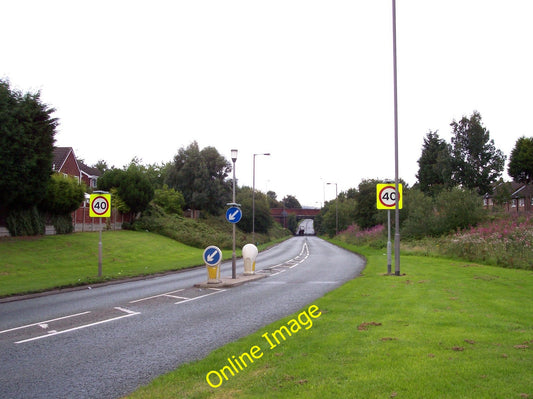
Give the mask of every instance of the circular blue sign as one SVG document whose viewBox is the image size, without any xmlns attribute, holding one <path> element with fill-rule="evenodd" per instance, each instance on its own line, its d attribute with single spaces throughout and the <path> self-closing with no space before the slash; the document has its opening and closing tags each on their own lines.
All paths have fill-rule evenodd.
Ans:
<svg viewBox="0 0 533 399">
<path fill-rule="evenodd" d="M 203 259 L 206 264 L 210 266 L 216 266 L 221 263 L 222 259 L 222 253 L 220 249 L 218 247 L 214 246 L 208 246 L 204 251 L 203 255 Z"/>
<path fill-rule="evenodd" d="M 226 219 L 231 223 L 237 223 L 241 220 L 242 216 L 242 212 L 240 208 L 235 206 L 229 208 L 226 212 Z"/>
</svg>

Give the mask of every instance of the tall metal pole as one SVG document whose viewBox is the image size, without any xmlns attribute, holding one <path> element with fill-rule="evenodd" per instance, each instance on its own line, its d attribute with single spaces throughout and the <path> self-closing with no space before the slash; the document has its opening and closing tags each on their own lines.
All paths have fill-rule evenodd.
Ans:
<svg viewBox="0 0 533 399">
<path fill-rule="evenodd" d="M 398 132 L 398 110 L 397 87 L 397 60 L 396 37 L 396 1 L 392 0 L 393 35 L 393 62 L 394 84 L 394 134 L 395 156 L 395 185 L 396 201 L 395 208 L 395 235 L 394 239 L 395 249 L 395 273 L 398 277 L 400 274 L 400 246 L 399 213 L 399 175 Z"/>
<path fill-rule="evenodd" d="M 255 158 L 257 154 L 253 154 L 253 178 L 252 199 L 252 242 L 255 246 L 255 195 Z"/>
<path fill-rule="evenodd" d="M 100 229 L 99 234 L 98 255 L 98 277 L 102 277 L 102 247 L 103 249 L 102 240 L 102 218 L 99 218 L 99 225 Z"/>
<path fill-rule="evenodd" d="M 236 228 L 235 223 L 232 223 L 232 236 L 233 240 L 232 249 L 232 279 L 236 279 Z M 233 194 L 232 199 L 234 205 L 236 202 L 236 182 L 235 163 L 237 159 L 237 150 L 231 150 L 233 165 Z"/>
<path fill-rule="evenodd" d="M 387 252 L 387 273 L 389 276 L 392 272 L 391 251 L 391 213 L 390 209 L 387 210 L 388 216 L 388 231 Z"/>
</svg>

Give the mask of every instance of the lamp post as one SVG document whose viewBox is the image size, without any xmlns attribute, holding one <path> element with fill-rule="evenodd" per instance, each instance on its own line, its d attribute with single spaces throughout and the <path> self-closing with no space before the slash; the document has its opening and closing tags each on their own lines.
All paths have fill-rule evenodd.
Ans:
<svg viewBox="0 0 533 399">
<path fill-rule="evenodd" d="M 397 83 L 397 59 L 396 36 L 396 1 L 392 0 L 392 13 L 393 35 L 393 68 L 394 90 L 394 135 L 395 157 L 395 192 L 396 196 L 395 215 L 395 235 L 394 239 L 395 251 L 395 275 L 400 276 L 400 251 L 399 204 L 399 177 L 398 132 L 398 106 Z"/>
<path fill-rule="evenodd" d="M 270 153 L 263 153 L 259 154 L 253 154 L 253 180 L 252 201 L 252 241 L 255 246 L 255 157 L 258 155 L 270 156 Z"/>
<path fill-rule="evenodd" d="M 236 228 L 235 223 L 232 223 L 233 227 L 232 226 L 233 231 L 232 238 L 233 238 L 232 251 L 232 279 L 236 279 L 236 243 L 235 245 L 236 237 Z M 233 194 L 232 199 L 234 205 L 236 202 L 236 183 L 235 164 L 237 159 L 238 149 L 231 149 L 231 157 L 233 164 Z"/>
<path fill-rule="evenodd" d="M 335 206 L 336 208 L 336 236 L 338 233 L 338 188 L 337 183 L 332 183 L 328 182 L 327 185 L 332 185 L 334 184 L 336 188 Z"/>
</svg>

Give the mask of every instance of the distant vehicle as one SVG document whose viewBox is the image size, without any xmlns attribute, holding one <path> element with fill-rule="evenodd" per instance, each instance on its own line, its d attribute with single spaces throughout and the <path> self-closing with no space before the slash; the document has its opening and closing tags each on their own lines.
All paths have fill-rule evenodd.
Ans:
<svg viewBox="0 0 533 399">
<path fill-rule="evenodd" d="M 307 235 L 315 235 L 314 227 L 314 223 L 313 219 L 303 219 L 298 226 L 296 235 L 302 236 Z"/>
</svg>

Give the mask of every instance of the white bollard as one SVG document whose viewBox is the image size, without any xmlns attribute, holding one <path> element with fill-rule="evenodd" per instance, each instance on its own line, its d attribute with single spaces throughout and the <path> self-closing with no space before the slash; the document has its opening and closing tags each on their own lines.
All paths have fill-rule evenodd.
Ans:
<svg viewBox="0 0 533 399">
<path fill-rule="evenodd" d="M 246 244 L 242 250 L 242 254 L 244 261 L 244 275 L 251 275 L 255 274 L 255 268 L 256 258 L 258 254 L 258 250 L 256 246 L 252 244 Z"/>
</svg>

